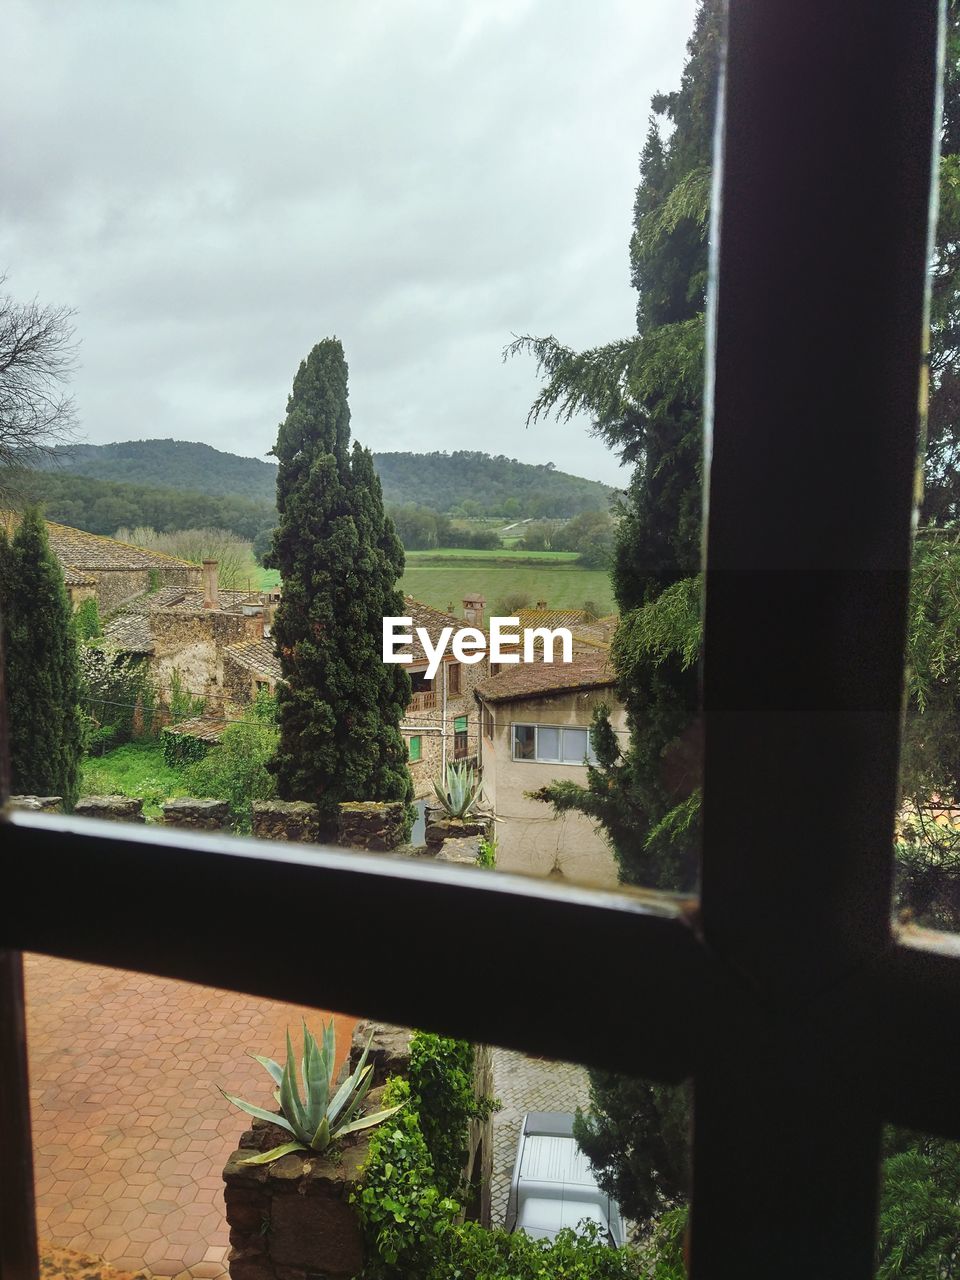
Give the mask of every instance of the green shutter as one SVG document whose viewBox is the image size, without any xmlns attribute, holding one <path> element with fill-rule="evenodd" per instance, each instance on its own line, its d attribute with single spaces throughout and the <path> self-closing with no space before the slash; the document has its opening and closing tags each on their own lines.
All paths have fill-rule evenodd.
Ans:
<svg viewBox="0 0 960 1280">
<path fill-rule="evenodd" d="M 463 732 L 467 731 L 468 723 L 468 716 L 463 716 L 461 717 L 457 717 L 454 722 L 454 728 L 456 732 Z"/>
<path fill-rule="evenodd" d="M 421 735 L 410 737 L 409 744 L 409 758 L 410 762 L 416 762 L 421 760 Z"/>
</svg>

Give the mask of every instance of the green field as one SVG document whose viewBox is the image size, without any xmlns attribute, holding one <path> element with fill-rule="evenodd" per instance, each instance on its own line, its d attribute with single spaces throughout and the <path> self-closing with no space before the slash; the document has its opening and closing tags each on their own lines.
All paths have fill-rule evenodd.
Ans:
<svg viewBox="0 0 960 1280">
<path fill-rule="evenodd" d="M 581 608 L 588 599 L 603 613 L 613 612 L 614 606 L 609 575 L 606 571 L 579 568 L 575 552 L 486 551 L 453 549 L 406 552 L 406 570 L 401 583 L 404 593 L 445 612 L 451 604 L 458 613 L 465 594 L 479 592 L 487 598 L 487 617 L 496 602 L 511 593 L 525 592 L 532 602 L 546 600 L 548 607 L 558 609 Z M 276 570 L 262 570 L 260 586 L 263 590 L 278 584 L 280 578 Z"/>
<path fill-rule="evenodd" d="M 452 560 L 486 561 L 495 566 L 501 566 L 504 562 L 534 566 L 541 564 L 575 563 L 579 557 L 577 552 L 558 551 L 492 550 L 481 550 L 446 548 L 439 548 L 431 550 L 405 552 L 407 565 L 411 567 L 435 563 L 444 564 Z"/>
<path fill-rule="evenodd" d="M 586 600 L 593 602 L 602 614 L 612 612 L 614 607 L 609 574 L 605 571 L 583 569 L 575 564 L 547 559 L 541 564 L 529 564 L 529 553 L 517 559 L 502 555 L 494 558 L 488 553 L 459 552 L 425 565 L 408 556 L 408 566 L 401 583 L 404 593 L 445 612 L 452 604 L 454 612 L 459 612 L 464 595 L 478 592 L 486 596 L 488 616 L 498 600 L 511 593 L 525 592 L 533 602 L 544 599 L 550 609 L 582 608 Z M 544 553 L 548 557 L 566 553 Z"/>
</svg>

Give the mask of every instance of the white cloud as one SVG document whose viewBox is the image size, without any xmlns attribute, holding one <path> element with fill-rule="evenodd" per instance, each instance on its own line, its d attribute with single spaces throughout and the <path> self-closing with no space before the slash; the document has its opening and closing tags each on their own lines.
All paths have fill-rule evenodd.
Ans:
<svg viewBox="0 0 960 1280">
<path fill-rule="evenodd" d="M 500 363 L 511 332 L 552 333 L 572 345 L 592 345 L 630 332 L 635 310 L 626 261 L 632 200 L 652 93 L 677 84 L 694 1 L 668 6 L 609 0 L 591 8 L 576 0 L 377 0 L 293 2 L 91 0 L 81 6 L 20 1 L 6 23 L 7 72 L 0 86 L 0 119 L 7 145 L 0 208 L 0 261 L 14 293 L 77 306 L 83 365 L 75 387 L 86 433 L 93 442 L 148 436 L 192 438 L 240 453 L 262 454 L 271 446 L 296 366 L 314 343 L 333 332 L 343 339 L 350 367 L 354 432 L 374 448 L 483 448 L 612 480 L 616 463 L 580 424 L 523 429 L 537 384 L 528 362 Z"/>
</svg>

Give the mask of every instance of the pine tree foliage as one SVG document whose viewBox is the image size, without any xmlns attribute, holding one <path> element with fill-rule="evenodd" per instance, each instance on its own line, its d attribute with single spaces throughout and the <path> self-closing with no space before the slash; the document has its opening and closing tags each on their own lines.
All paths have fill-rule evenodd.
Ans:
<svg viewBox="0 0 960 1280">
<path fill-rule="evenodd" d="M 45 524 L 37 508 L 26 510 L 11 541 L 0 533 L 0 612 L 2 616 L 10 738 L 11 787 L 14 794 L 60 795 L 69 810 L 77 798 L 82 747 L 79 676 L 76 631 L 60 565 L 49 547 Z"/>
<path fill-rule="evenodd" d="M 298 370 L 274 452 L 278 459 L 277 503 L 280 516 L 269 561 L 282 574 L 283 594 L 273 628 L 285 682 L 278 686 L 279 747 L 271 765 L 282 798 L 314 801 L 327 819 L 334 819 L 338 803 L 349 800 L 412 800 L 412 785 L 406 765 L 406 747 L 399 729 L 410 695 L 409 677 L 401 666 L 381 662 L 382 617 L 403 614 L 403 598 L 396 586 L 404 567 L 403 551 L 392 524 L 384 514 L 381 489 L 369 451 L 350 441 L 346 364 L 340 342 L 330 338 L 316 345 Z"/>
<path fill-rule="evenodd" d="M 533 353 L 545 382 L 530 417 L 588 411 L 598 434 L 635 468 L 621 519 L 614 583 L 622 618 L 612 654 L 632 736 L 623 751 L 601 711 L 592 730 L 598 765 L 588 770 L 586 787 L 558 782 L 538 793 L 559 811 L 577 809 L 601 822 L 618 856 L 622 880 L 671 889 L 691 887 L 699 832 L 697 670 L 701 641 L 699 550 L 701 496 L 703 327 L 713 119 L 721 13 L 717 0 L 702 0 L 680 90 L 654 99 L 654 112 L 674 127 L 670 133 L 653 122 L 642 155 L 631 245 L 632 280 L 638 291 L 637 336 L 576 354 L 553 339 L 518 338 L 509 350 Z M 960 544 L 953 530 L 927 533 L 918 540 L 910 604 L 908 684 L 909 712 L 904 753 L 905 790 L 919 805 L 937 795 L 960 800 Z M 939 216 L 931 327 L 931 375 L 924 521 L 947 527 L 960 516 L 960 0 L 950 0 Z M 607 1187 L 619 1194 L 627 1214 L 643 1219 L 681 1193 L 687 1139 L 683 1091 L 591 1073 L 594 1119 L 577 1133 Z M 941 1184 L 950 1177 L 960 1146 L 944 1143 L 902 1151 L 888 1173 L 881 1275 L 955 1275 L 956 1222 Z M 960 929 L 960 837 L 929 822 L 919 834 L 907 832 L 898 852 L 901 899 L 933 923 Z"/>
</svg>

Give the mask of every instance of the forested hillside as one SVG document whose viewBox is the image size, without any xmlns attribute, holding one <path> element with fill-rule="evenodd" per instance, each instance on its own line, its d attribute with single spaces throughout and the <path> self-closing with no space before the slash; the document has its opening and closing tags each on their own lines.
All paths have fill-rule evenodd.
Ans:
<svg viewBox="0 0 960 1280">
<path fill-rule="evenodd" d="M 160 532 L 203 527 L 226 529 L 252 541 L 262 529 L 272 528 L 276 521 L 276 510 L 273 500 L 257 502 L 245 497 L 215 496 L 187 490 L 151 487 L 140 484 L 121 484 L 68 473 L 6 470 L 0 473 L 0 494 L 4 503 L 19 506 L 26 502 L 42 503 L 47 519 L 110 537 L 121 526 L 148 526 Z"/>
<path fill-rule="evenodd" d="M 436 511 L 473 516 L 487 515 L 523 517 L 570 518 L 585 511 L 608 510 L 614 490 L 602 483 L 559 472 L 551 463 L 535 466 L 501 456 L 472 451 L 374 454 L 374 463 L 381 480 L 386 502 L 401 504 L 414 502 Z"/>
<path fill-rule="evenodd" d="M 614 491 L 604 484 L 557 471 L 551 463 L 535 466 L 477 451 L 374 454 L 374 464 L 383 485 L 384 500 L 391 504 L 415 503 L 435 511 L 457 514 L 533 518 L 570 518 L 584 511 L 607 510 Z M 165 440 L 144 440 L 118 444 L 70 446 L 54 450 L 46 473 L 64 480 L 73 475 L 122 484 L 250 500 L 274 505 L 277 468 L 272 462 L 221 452 L 205 444 Z M 65 489 L 57 489 L 57 500 L 64 500 Z"/>
<path fill-rule="evenodd" d="M 54 472 L 75 474 L 105 481 L 164 489 L 182 489 L 214 496 L 242 497 L 260 502 L 275 503 L 277 467 L 274 463 L 251 457 L 241 457 L 201 443 L 156 439 L 97 445 L 71 445 L 58 447 L 43 465 Z"/>
</svg>

